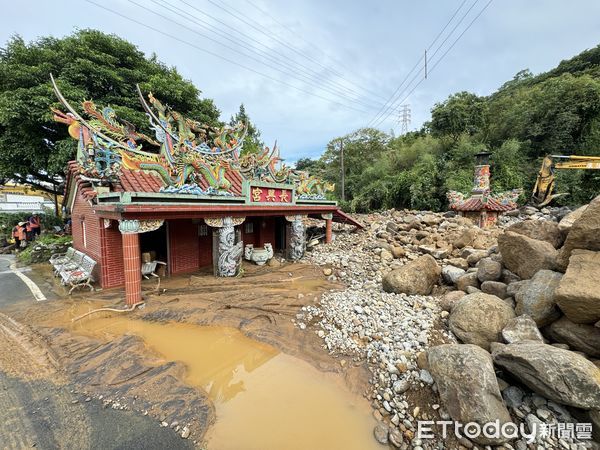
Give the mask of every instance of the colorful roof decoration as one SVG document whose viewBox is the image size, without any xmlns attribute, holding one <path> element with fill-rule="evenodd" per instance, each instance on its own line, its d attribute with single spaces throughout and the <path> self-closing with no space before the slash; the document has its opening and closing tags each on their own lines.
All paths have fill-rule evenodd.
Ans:
<svg viewBox="0 0 600 450">
<path fill-rule="evenodd" d="M 484 210 L 502 212 L 508 211 L 515 209 L 514 204 L 508 203 L 504 203 L 490 196 L 474 196 L 464 200 L 450 204 L 451 209 L 458 211 L 479 211 Z M 515 196 L 518 197 L 519 193 Z"/>
<path fill-rule="evenodd" d="M 140 102 L 155 136 L 149 136 L 136 130 L 132 124 L 119 118 L 111 107 L 104 107 L 100 111 L 92 101 L 82 102 L 83 115 L 73 108 L 64 97 L 51 76 L 52 84 L 57 97 L 68 112 L 53 109 L 55 120 L 68 125 L 69 134 L 79 142 L 76 161 L 69 164 L 69 173 L 78 173 L 77 182 L 93 186 L 108 186 L 111 192 L 148 192 L 170 194 L 186 194 L 207 197 L 238 197 L 242 195 L 246 182 L 279 189 L 278 194 L 286 198 L 288 190 L 295 193 L 295 199 L 311 201 L 325 200 L 325 193 L 333 191 L 334 185 L 311 176 L 307 172 L 294 170 L 282 163 L 276 143 L 272 150 L 267 147 L 259 154 L 240 155 L 248 125 L 239 123 L 234 126 L 211 127 L 185 117 L 162 103 L 150 93 L 146 100 L 137 85 Z M 260 201 L 270 201 L 274 194 L 266 194 Z"/>
</svg>

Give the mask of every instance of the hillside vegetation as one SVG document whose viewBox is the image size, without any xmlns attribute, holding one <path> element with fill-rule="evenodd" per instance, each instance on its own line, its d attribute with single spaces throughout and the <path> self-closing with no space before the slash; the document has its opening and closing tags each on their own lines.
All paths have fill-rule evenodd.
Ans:
<svg viewBox="0 0 600 450">
<path fill-rule="evenodd" d="M 528 70 L 523 70 L 488 97 L 466 92 L 455 93 L 431 109 L 431 119 L 421 130 L 398 137 L 370 128 L 360 129 L 331 141 L 323 155 L 318 160 L 300 159 L 297 165 L 336 183 L 336 198 L 340 198 L 340 175 L 339 140 L 343 137 L 346 174 L 346 208 L 358 212 L 386 208 L 445 209 L 446 203 L 445 194 L 449 189 L 470 192 L 475 152 L 486 149 L 492 152 L 492 186 L 495 191 L 524 188 L 523 201 L 529 196 L 543 156 L 549 154 L 600 156 L 600 45 L 561 63 L 554 69 L 535 76 Z M 584 204 L 600 193 L 600 172 L 579 170 L 559 172 L 558 191 L 571 193 L 561 201 L 571 204 Z"/>
</svg>

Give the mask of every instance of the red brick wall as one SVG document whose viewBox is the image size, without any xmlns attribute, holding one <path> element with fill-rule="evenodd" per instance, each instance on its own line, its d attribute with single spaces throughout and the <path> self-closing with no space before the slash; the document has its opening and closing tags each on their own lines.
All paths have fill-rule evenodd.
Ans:
<svg viewBox="0 0 600 450">
<path fill-rule="evenodd" d="M 193 223 L 191 219 L 182 219 L 180 220 L 173 220 L 169 221 L 169 241 L 170 251 L 171 273 L 176 274 L 196 271 L 199 267 L 200 261 L 200 250 L 198 234 L 198 225 Z"/>
<path fill-rule="evenodd" d="M 100 220 L 95 214 L 88 201 L 78 194 L 74 202 L 71 215 L 72 221 L 72 235 L 74 248 L 88 255 L 96 261 L 96 265 L 93 273 L 95 280 L 101 282 L 101 240 L 100 236 L 101 230 Z M 85 221 L 85 241 L 84 238 L 84 228 L 83 224 Z"/>
<path fill-rule="evenodd" d="M 124 266 L 122 240 L 122 236 L 119 230 L 117 221 L 111 221 L 111 228 L 102 228 L 101 232 L 102 242 L 102 279 L 101 284 L 103 288 L 117 287 L 124 285 Z"/>
</svg>

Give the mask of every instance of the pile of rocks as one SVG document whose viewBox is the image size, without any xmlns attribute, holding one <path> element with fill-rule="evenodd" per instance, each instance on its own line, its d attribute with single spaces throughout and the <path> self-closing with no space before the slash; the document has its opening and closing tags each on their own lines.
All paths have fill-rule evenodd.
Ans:
<svg viewBox="0 0 600 450">
<path fill-rule="evenodd" d="M 592 422 L 595 430 L 600 430 L 600 373 L 595 358 L 600 358 L 600 329 L 593 325 L 600 319 L 598 289 L 593 293 L 593 275 L 600 269 L 598 231 L 600 198 L 573 213 L 565 208 L 524 208 L 500 220 L 500 227 L 483 231 L 469 221 L 450 213 L 441 214 L 411 211 L 391 211 L 358 217 L 368 227 L 363 233 L 338 233 L 333 243 L 314 247 L 306 259 L 323 267 L 323 273 L 332 280 L 342 280 L 348 289 L 324 294 L 319 305 L 306 307 L 297 317 L 298 326 L 315 330 L 330 353 L 367 362 L 372 373 L 370 395 L 379 425 L 375 429 L 376 440 L 402 448 L 445 448 L 442 440 L 422 441 L 415 436 L 416 421 L 441 419 L 482 424 L 496 420 L 525 424 L 528 430 L 558 423 Z M 536 437 L 537 448 L 590 448 L 590 442 L 543 436 Z M 524 439 L 515 440 L 474 438 L 475 444 L 524 449 L 528 447 Z M 428 405 L 420 405 L 413 394 L 428 390 Z M 474 443 L 461 439 L 460 445 L 471 449 Z"/>
<path fill-rule="evenodd" d="M 509 226 L 524 220 L 542 220 L 558 222 L 572 210 L 568 206 L 554 207 L 547 206 L 540 209 L 532 206 L 525 206 L 518 209 L 507 212 L 500 217 L 498 222 L 500 226 Z"/>
<path fill-rule="evenodd" d="M 531 429 L 535 424 L 549 424 L 557 427 L 559 422 L 574 422 L 573 415 L 583 422 L 592 424 L 596 440 L 600 439 L 600 355 L 600 290 L 597 285 L 600 274 L 600 201 L 600 196 L 588 205 L 568 214 L 559 222 L 548 220 L 526 220 L 510 225 L 498 239 L 498 245 L 488 249 L 477 262 L 468 257 L 460 264 L 443 266 L 442 271 L 444 281 L 458 289 L 448 293 L 439 301 L 442 308 L 450 313 L 448 320 L 449 328 L 464 345 L 455 344 L 429 349 L 428 356 L 432 375 L 439 388 L 442 403 L 447 405 L 452 419 L 463 422 L 472 421 L 483 424 L 491 418 L 526 422 Z M 545 448 L 584 448 L 584 443 L 574 444 L 569 440 L 546 437 L 539 437 L 537 442 Z M 524 390 L 538 394 L 533 396 L 535 407 L 522 402 Z M 499 444 L 507 440 L 494 441 L 476 440 L 479 444 Z M 457 364 L 463 365 L 463 372 L 457 371 Z"/>
</svg>

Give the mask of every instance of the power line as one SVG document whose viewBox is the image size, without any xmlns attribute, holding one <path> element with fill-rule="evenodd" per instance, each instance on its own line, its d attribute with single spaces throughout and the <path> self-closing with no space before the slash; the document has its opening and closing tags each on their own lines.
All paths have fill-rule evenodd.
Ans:
<svg viewBox="0 0 600 450">
<path fill-rule="evenodd" d="M 355 69 L 350 68 L 344 63 L 338 59 L 326 54 L 319 46 L 308 40 L 303 36 L 292 28 L 284 24 L 275 17 L 268 11 L 258 6 L 257 4 L 250 0 L 246 0 L 247 3 L 263 14 L 267 16 L 282 28 L 288 31 L 308 45 L 315 49 L 323 55 L 347 71 L 350 72 Z M 386 97 L 377 92 L 361 86 L 350 80 L 345 80 L 347 81 L 355 86 L 380 98 L 385 100 Z"/>
<path fill-rule="evenodd" d="M 150 0 L 154 3 L 164 9 L 186 18 L 191 22 L 208 28 L 223 38 L 252 52 L 277 63 L 287 66 L 292 70 L 291 76 L 295 77 L 297 71 L 299 70 L 316 81 L 326 83 L 335 89 L 346 91 L 346 93 L 340 93 L 343 97 L 349 93 L 359 94 L 340 83 L 325 78 L 320 80 L 320 74 L 302 64 L 290 59 L 284 54 L 276 50 L 271 48 L 249 35 L 234 29 L 230 25 L 214 16 L 199 9 L 182 0 L 181 2 L 203 15 L 225 26 L 233 31 L 243 37 L 243 39 L 234 39 L 228 34 L 223 32 L 209 22 L 181 8 L 166 1 L 162 2 L 155 0 Z M 370 102 L 378 106 L 382 103 L 371 99 L 361 100 L 363 105 Z M 246 43 L 247 40 L 254 42 L 267 50 L 260 49 L 254 45 Z M 269 52 L 281 55 L 284 59 L 272 56 Z M 292 68 L 291 63 L 298 67 Z M 373 108 L 373 104 L 366 107 Z M 190 30 L 197 34 L 196 30 Z"/>
<path fill-rule="evenodd" d="M 254 20 L 257 26 L 240 16 L 242 12 L 228 5 L 221 1 L 222 5 L 227 5 L 226 8 L 217 4 L 212 0 L 207 0 L 212 4 L 222 11 L 238 20 L 256 30 L 269 39 L 273 40 L 303 57 L 317 64 L 327 72 L 332 73 L 343 81 L 350 84 L 356 84 L 344 78 L 342 74 L 325 66 L 317 60 L 290 45 L 278 38 L 275 34 L 266 32 L 261 28 L 259 23 Z M 295 61 L 277 50 L 269 47 L 259 41 L 248 34 L 235 29 L 236 28 L 211 15 L 185 0 L 178 0 L 195 11 L 217 21 L 232 30 L 246 38 L 253 41 L 273 52 L 278 54 L 295 64 L 305 69 L 314 71 L 314 69 L 309 69 L 304 65 Z M 362 98 L 362 94 L 351 88 L 334 81 L 328 80 L 331 83 L 335 84 L 341 88 Z M 383 102 L 370 99 L 369 101 L 376 103 L 379 107 Z M 384 98 L 379 95 L 380 98 Z"/>
<path fill-rule="evenodd" d="M 467 26 L 439 58 L 429 71 L 431 73 L 455 45 L 468 30 L 473 24 L 482 14 L 489 6 L 493 0 L 489 0 L 487 3 L 471 21 Z M 401 104 L 408 99 L 408 98 L 425 79 L 426 78 L 422 78 L 411 90 L 399 103 Z M 389 115 L 383 119 L 380 123 L 383 123 Z"/>
<path fill-rule="evenodd" d="M 308 84 L 312 84 L 317 88 L 339 96 L 350 102 L 362 105 L 368 108 L 374 108 L 374 106 L 360 99 L 354 99 L 349 97 L 334 86 L 334 88 L 330 88 L 321 85 L 315 84 L 313 80 L 305 75 L 299 74 L 289 69 L 283 69 L 263 61 L 259 61 L 255 58 L 229 45 L 223 43 L 211 36 L 200 32 L 181 23 L 168 17 L 133 0 L 126 0 L 130 3 L 134 4 L 142 9 L 155 15 L 162 19 L 167 20 L 196 34 L 202 37 L 218 44 L 230 50 L 243 56 L 258 62 L 263 65 L 283 74 L 304 82 Z M 177 12 L 153 0 L 150 0 L 155 3 L 171 12 Z M 281 60 L 266 55 L 278 63 L 282 63 Z M 230 41 L 237 45 L 236 41 L 226 37 Z M 193 23 L 199 24 L 197 21 Z"/>
<path fill-rule="evenodd" d="M 406 90 L 410 84 L 405 87 L 403 91 L 399 92 L 405 82 L 419 65 L 424 60 L 425 56 L 421 56 L 415 65 L 407 75 L 392 95 L 386 102 L 384 106 L 369 123 L 368 126 L 376 126 L 380 124 L 382 120 L 377 118 L 389 112 L 386 118 L 391 114 L 390 110 L 393 111 L 393 106 L 396 100 L 395 98 L 401 96 Z M 441 30 L 427 48 L 428 52 L 441 36 L 468 0 L 463 0 Z M 479 0 L 475 0 L 475 1 L 463 16 L 458 25 L 462 22 L 466 16 Z M 448 34 L 446 38 L 438 48 L 445 43 L 449 36 L 453 33 L 456 27 Z M 433 58 L 437 52 L 430 56 L 430 59 Z M 412 82 L 415 77 L 410 81 Z"/>
<path fill-rule="evenodd" d="M 412 83 L 419 76 L 419 72 L 417 72 L 410 82 L 390 105 L 387 110 L 372 126 L 378 126 L 390 117 L 393 113 L 396 107 L 404 102 L 407 97 L 405 97 L 400 102 L 400 97 L 409 89 Z M 432 60 L 442 48 L 449 39 L 479 1 L 480 0 L 475 0 L 438 46 L 429 59 Z M 464 1 L 460 6 L 464 5 Z M 428 71 L 431 72 L 432 68 Z M 414 88 L 411 92 L 414 92 Z M 431 49 L 430 45 L 429 49 Z"/>
<path fill-rule="evenodd" d="M 136 24 L 146 28 L 184 44 L 202 52 L 218 58 L 275 82 L 285 85 L 313 97 L 319 98 L 333 104 L 360 112 L 365 112 L 364 110 L 351 106 L 323 96 L 311 91 L 302 88 L 259 71 L 253 68 L 235 61 L 210 50 L 201 47 L 188 41 L 130 17 L 96 2 L 93 0 L 85 0 L 86 2 Z"/>
</svg>

